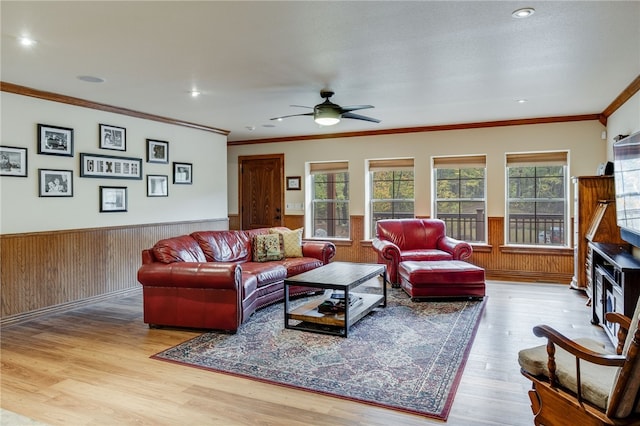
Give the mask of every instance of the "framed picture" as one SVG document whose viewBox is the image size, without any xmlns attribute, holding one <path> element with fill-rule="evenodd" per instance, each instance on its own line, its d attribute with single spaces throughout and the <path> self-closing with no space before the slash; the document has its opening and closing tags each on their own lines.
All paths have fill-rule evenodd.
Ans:
<svg viewBox="0 0 640 426">
<path fill-rule="evenodd" d="M 0 176 L 8 176 L 27 177 L 27 148 L 23 148 L 6 146 L 0 146 Z"/>
<path fill-rule="evenodd" d="M 118 157 L 95 154 L 80 153 L 80 177 L 104 178 L 125 179 L 133 179 L 142 180 L 142 159 L 138 158 Z"/>
<path fill-rule="evenodd" d="M 126 151 L 126 129 L 119 127 L 103 124 L 99 124 L 99 147 L 102 149 L 108 149 L 113 150 Z"/>
<path fill-rule="evenodd" d="M 169 143 L 165 141 L 147 139 L 147 162 L 152 163 L 168 163 L 168 155 Z"/>
<path fill-rule="evenodd" d="M 192 163 L 185 163 L 173 162 L 173 184 L 193 184 L 192 175 Z"/>
<path fill-rule="evenodd" d="M 289 190 L 301 190 L 301 177 L 299 176 L 288 176 L 290 177 L 286 177 L 286 189 Z"/>
<path fill-rule="evenodd" d="M 55 126 L 40 124 L 38 124 L 38 154 L 56 155 L 65 156 L 73 156 L 73 129 Z"/>
<path fill-rule="evenodd" d="M 147 197 L 168 197 L 168 175 L 147 175 Z"/>
<path fill-rule="evenodd" d="M 67 170 L 39 169 L 39 197 L 73 197 L 73 170 Z"/>
<path fill-rule="evenodd" d="M 127 212 L 127 187 L 121 187 L 99 186 L 100 194 L 100 212 Z"/>
</svg>

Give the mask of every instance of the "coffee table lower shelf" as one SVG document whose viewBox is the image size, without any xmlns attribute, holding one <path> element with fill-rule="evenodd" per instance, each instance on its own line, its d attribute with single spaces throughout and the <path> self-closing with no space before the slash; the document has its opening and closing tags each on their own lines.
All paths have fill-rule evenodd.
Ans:
<svg viewBox="0 0 640 426">
<path fill-rule="evenodd" d="M 351 297 L 360 297 L 363 302 L 349 308 L 348 317 L 348 323 L 345 322 L 345 313 L 325 314 L 318 312 L 318 306 L 327 299 L 326 297 L 314 299 L 295 309 L 286 313 L 286 317 L 285 328 L 335 335 L 346 337 L 348 328 L 365 316 L 378 306 L 383 305 L 385 300 L 383 295 L 351 292 Z M 291 324 L 291 320 L 300 322 L 296 324 Z"/>
</svg>

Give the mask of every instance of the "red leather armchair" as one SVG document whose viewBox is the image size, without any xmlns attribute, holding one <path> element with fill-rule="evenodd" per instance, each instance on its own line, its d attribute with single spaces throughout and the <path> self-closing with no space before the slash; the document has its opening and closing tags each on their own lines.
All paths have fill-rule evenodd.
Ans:
<svg viewBox="0 0 640 426">
<path fill-rule="evenodd" d="M 447 236 L 445 224 L 441 219 L 388 219 L 377 221 L 377 235 L 372 242 L 373 247 L 378 255 L 378 263 L 387 264 L 387 271 L 390 282 L 395 286 L 399 286 L 398 266 L 401 261 L 466 260 L 472 255 L 472 248 L 470 244 Z"/>
</svg>

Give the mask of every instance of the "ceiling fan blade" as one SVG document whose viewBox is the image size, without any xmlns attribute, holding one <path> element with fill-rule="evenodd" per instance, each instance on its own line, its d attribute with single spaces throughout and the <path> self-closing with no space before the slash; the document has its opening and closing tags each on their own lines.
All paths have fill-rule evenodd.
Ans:
<svg viewBox="0 0 640 426">
<path fill-rule="evenodd" d="M 312 116 L 315 114 L 312 112 L 308 113 L 300 114 L 295 114 L 283 116 L 271 118 L 270 120 L 280 120 L 286 118 L 297 116 Z"/>
<path fill-rule="evenodd" d="M 349 105 L 351 106 L 347 106 L 341 107 L 342 112 L 348 112 L 357 110 L 374 108 L 374 106 L 370 105 Z"/>
<path fill-rule="evenodd" d="M 290 105 L 290 107 L 298 107 L 302 108 L 313 109 L 313 107 L 306 106 L 300 105 Z"/>
<path fill-rule="evenodd" d="M 355 119 L 373 122 L 376 123 L 380 123 L 380 120 L 373 118 L 361 115 L 348 112 L 341 114 L 341 118 L 346 118 Z"/>
</svg>

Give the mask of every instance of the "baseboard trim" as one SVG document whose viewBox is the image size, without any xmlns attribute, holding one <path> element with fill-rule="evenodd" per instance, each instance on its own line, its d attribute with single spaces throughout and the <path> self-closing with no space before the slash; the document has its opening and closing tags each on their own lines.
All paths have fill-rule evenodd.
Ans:
<svg viewBox="0 0 640 426">
<path fill-rule="evenodd" d="M 99 302 L 113 298 L 133 295 L 142 292 L 141 287 L 134 287 L 117 291 L 91 297 L 66 303 L 50 306 L 40 309 L 5 317 L 0 320 L 0 327 L 6 327 L 20 324 L 49 315 L 62 313 Z"/>
</svg>

